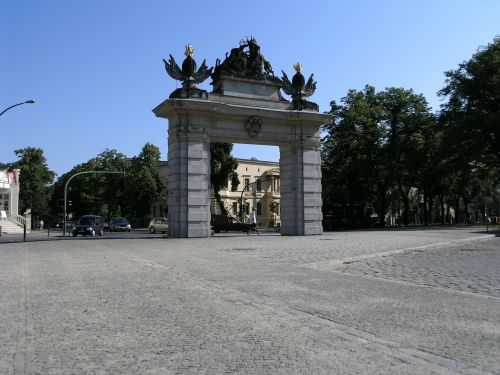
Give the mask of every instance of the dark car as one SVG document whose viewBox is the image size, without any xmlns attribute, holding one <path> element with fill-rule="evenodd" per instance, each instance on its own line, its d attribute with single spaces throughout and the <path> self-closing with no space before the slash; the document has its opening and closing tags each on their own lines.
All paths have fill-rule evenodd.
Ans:
<svg viewBox="0 0 500 375">
<path fill-rule="evenodd" d="M 123 217 L 114 217 L 116 218 L 112 218 L 109 226 L 109 230 L 112 231 L 129 231 L 130 233 L 131 227 L 131 226 L 127 219 Z"/>
<path fill-rule="evenodd" d="M 237 231 L 248 232 L 250 225 L 241 221 L 235 217 L 227 215 L 212 215 L 211 220 L 211 225 L 215 233 L 218 233 L 222 231 Z"/>
<path fill-rule="evenodd" d="M 101 216 L 97 215 L 85 215 L 80 217 L 79 221 L 73 226 L 72 231 L 73 236 L 75 237 L 78 235 L 86 236 L 87 235 L 94 236 L 98 233 L 101 237 L 104 232 L 104 220 Z"/>
</svg>

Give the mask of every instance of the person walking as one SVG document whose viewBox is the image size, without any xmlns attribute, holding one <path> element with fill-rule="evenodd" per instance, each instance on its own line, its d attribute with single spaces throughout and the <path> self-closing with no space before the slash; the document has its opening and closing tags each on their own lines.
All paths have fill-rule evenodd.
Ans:
<svg viewBox="0 0 500 375">
<path fill-rule="evenodd" d="M 44 223 L 42 219 L 40 219 L 39 224 L 39 229 L 42 230 L 43 230 L 44 226 Z"/>
<path fill-rule="evenodd" d="M 256 212 L 255 207 L 253 208 L 249 218 L 249 224 L 250 224 L 248 228 L 247 235 L 249 235 L 251 230 L 256 231 L 259 236 L 260 234 L 259 230 L 257 226 Z"/>
</svg>

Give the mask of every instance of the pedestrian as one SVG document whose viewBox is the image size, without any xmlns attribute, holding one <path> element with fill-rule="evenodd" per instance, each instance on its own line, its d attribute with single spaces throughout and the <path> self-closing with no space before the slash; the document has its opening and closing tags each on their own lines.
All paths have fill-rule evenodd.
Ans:
<svg viewBox="0 0 500 375">
<path fill-rule="evenodd" d="M 42 230 L 43 230 L 44 224 L 43 220 L 41 219 L 39 222 L 39 229 Z"/>
<path fill-rule="evenodd" d="M 255 207 L 253 208 L 249 218 L 249 225 L 247 233 L 248 236 L 250 234 L 250 230 L 256 231 L 259 236 L 260 234 L 259 230 L 257 226 L 256 212 Z"/>
</svg>

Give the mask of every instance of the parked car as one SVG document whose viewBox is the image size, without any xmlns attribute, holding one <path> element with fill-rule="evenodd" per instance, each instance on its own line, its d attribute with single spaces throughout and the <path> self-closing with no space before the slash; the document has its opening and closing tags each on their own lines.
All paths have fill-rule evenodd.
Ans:
<svg viewBox="0 0 500 375">
<path fill-rule="evenodd" d="M 226 215 L 211 215 L 211 226 L 215 233 L 218 233 L 222 231 L 237 231 L 248 232 L 250 224 L 242 222 L 237 218 L 232 216 Z"/>
<path fill-rule="evenodd" d="M 101 237 L 104 233 L 104 228 L 103 226 L 104 220 L 101 216 L 97 215 L 85 215 L 80 217 L 79 221 L 73 226 L 72 230 L 72 234 L 75 238 L 78 235 L 83 235 L 83 236 L 87 235 L 94 236 L 98 233 Z"/>
<path fill-rule="evenodd" d="M 131 226 L 127 219 L 123 217 L 114 217 L 116 218 L 112 218 L 109 226 L 109 230 L 112 231 L 129 231 L 130 233 L 131 227 Z"/>
<path fill-rule="evenodd" d="M 153 233 L 158 232 L 164 233 L 168 231 L 168 222 L 167 218 L 162 217 L 164 218 L 155 218 L 151 220 L 148 226 L 149 232 Z"/>
<path fill-rule="evenodd" d="M 54 219 L 49 222 L 51 228 L 58 228 L 63 229 L 64 225 L 64 219 L 60 217 L 59 217 L 54 220 Z M 76 223 L 77 221 L 71 219 L 67 219 L 66 224 L 66 229 L 70 231 L 71 231 L 73 227 Z"/>
<path fill-rule="evenodd" d="M 77 222 L 78 221 L 71 220 L 67 220 L 66 223 L 66 228 L 67 230 L 71 230 L 75 225 Z M 61 226 L 62 228 L 64 225 L 64 223 L 62 223 Z"/>
</svg>

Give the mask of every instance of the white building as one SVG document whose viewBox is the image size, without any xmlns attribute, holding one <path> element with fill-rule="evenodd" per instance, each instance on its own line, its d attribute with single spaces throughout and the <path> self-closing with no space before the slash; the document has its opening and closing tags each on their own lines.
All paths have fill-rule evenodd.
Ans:
<svg viewBox="0 0 500 375">
<path fill-rule="evenodd" d="M 0 227 L 2 233 L 22 233 L 22 226 L 26 223 L 28 233 L 31 220 L 29 214 L 25 217 L 18 214 L 19 204 L 19 191 L 20 187 L 19 183 L 20 169 L 6 169 L 0 170 Z"/>
<path fill-rule="evenodd" d="M 19 183 L 20 169 L 8 169 L 0 170 L 0 210 L 4 219 L 9 218 L 13 216 L 17 216 L 18 212 L 19 198 Z"/>
</svg>

